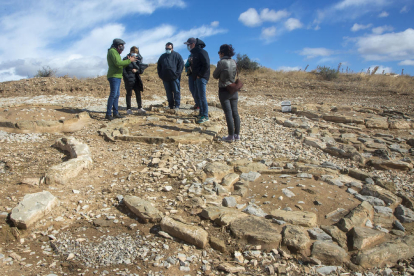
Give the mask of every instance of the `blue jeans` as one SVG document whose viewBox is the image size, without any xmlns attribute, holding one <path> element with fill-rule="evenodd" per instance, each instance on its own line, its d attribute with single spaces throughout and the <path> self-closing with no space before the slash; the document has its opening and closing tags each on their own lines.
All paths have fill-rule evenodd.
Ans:
<svg viewBox="0 0 414 276">
<path fill-rule="evenodd" d="M 107 116 L 111 116 L 111 108 L 113 111 L 113 115 L 117 115 L 118 113 L 118 102 L 120 94 L 120 92 L 121 78 L 108 78 L 108 79 L 110 86 L 110 94 L 108 98 L 107 106 L 107 110 L 106 114 Z"/>
<path fill-rule="evenodd" d="M 188 77 L 188 79 L 189 89 L 193 97 L 194 101 L 197 107 L 198 106 L 199 106 L 198 102 L 198 98 L 196 92 L 194 79 L 192 74 L 191 73 Z"/>
<path fill-rule="evenodd" d="M 204 78 L 197 78 L 195 82 L 196 92 L 198 103 L 197 103 L 200 108 L 200 114 L 198 115 L 208 118 L 208 105 L 206 97 L 206 86 L 208 81 Z"/>
<path fill-rule="evenodd" d="M 163 81 L 164 86 L 166 91 L 167 98 L 169 107 L 172 108 L 179 108 L 180 106 L 180 80 L 178 79 L 170 81 Z"/>
</svg>

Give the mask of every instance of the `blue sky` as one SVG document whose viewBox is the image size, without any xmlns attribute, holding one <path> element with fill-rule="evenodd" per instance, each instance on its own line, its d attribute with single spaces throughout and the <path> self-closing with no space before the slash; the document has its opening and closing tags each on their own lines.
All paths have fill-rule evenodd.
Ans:
<svg viewBox="0 0 414 276">
<path fill-rule="evenodd" d="M 15 80 L 34 76 L 44 65 L 58 70 L 58 74 L 81 77 L 94 77 L 107 74 L 106 52 L 114 38 L 121 38 L 126 41 L 126 49 L 121 56 L 127 55 L 130 46 L 138 46 L 145 62 L 155 62 L 164 51 L 165 42 L 174 42 L 174 49 L 186 59 L 189 54 L 183 42 L 190 37 L 198 37 L 205 41 L 213 65 L 217 63 L 219 46 L 224 43 L 233 44 L 237 53 L 246 54 L 264 66 L 276 70 L 302 70 L 309 64 L 308 72 L 319 65 L 336 68 L 340 62 L 343 68 L 358 72 L 365 71 L 370 67 L 380 66 L 379 73 L 388 72 L 414 74 L 414 0 L 347 0 L 325 1 L 250 0 L 226 1 L 212 0 L 206 1 L 168 0 L 74 0 L 68 1 L 38 0 L 0 0 L 0 77 L 0 81 Z"/>
</svg>

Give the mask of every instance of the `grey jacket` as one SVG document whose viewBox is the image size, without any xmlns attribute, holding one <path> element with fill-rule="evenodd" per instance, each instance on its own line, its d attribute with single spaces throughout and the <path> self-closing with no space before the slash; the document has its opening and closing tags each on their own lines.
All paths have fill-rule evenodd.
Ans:
<svg viewBox="0 0 414 276">
<path fill-rule="evenodd" d="M 213 76 L 215 79 L 219 79 L 219 88 L 224 87 L 225 87 L 230 84 L 235 82 L 236 74 L 237 73 L 236 62 L 228 56 L 224 56 L 217 64 L 217 66 L 214 72 L 213 71 Z"/>
</svg>

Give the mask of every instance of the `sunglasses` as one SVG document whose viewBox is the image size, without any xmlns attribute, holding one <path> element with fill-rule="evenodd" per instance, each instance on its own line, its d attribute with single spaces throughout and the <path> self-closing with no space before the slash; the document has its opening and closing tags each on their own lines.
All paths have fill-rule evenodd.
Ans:
<svg viewBox="0 0 414 276">
<path fill-rule="evenodd" d="M 165 50 L 172 50 L 172 48 L 165 48 Z"/>
</svg>

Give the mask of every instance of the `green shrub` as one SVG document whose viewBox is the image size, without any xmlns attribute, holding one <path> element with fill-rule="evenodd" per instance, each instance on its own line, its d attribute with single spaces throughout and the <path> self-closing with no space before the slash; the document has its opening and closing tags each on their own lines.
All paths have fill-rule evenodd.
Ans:
<svg viewBox="0 0 414 276">
<path fill-rule="evenodd" d="M 321 76 L 323 80 L 327 80 L 329 81 L 334 79 L 337 78 L 339 73 L 338 70 L 330 68 L 331 67 L 321 66 L 317 66 L 317 73 Z"/>
<path fill-rule="evenodd" d="M 243 55 L 237 54 L 236 58 L 237 66 L 239 71 L 245 70 L 252 71 L 256 70 L 260 68 L 260 64 L 258 62 L 254 61 L 253 61 L 245 54 Z"/>
<path fill-rule="evenodd" d="M 57 69 L 53 69 L 49 67 L 51 66 L 43 66 L 42 69 L 38 70 L 36 75 L 34 76 L 37 77 L 55 77 L 56 75 Z"/>
</svg>

